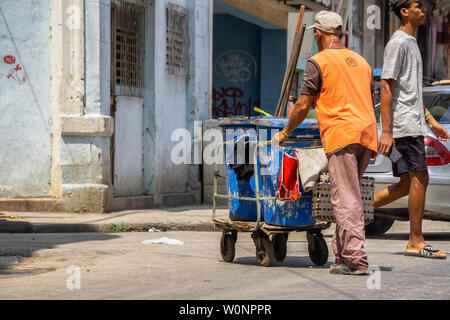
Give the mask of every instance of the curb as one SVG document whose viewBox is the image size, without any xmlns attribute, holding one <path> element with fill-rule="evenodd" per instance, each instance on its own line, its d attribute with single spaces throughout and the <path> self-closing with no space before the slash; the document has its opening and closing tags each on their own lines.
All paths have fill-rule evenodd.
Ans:
<svg viewBox="0 0 450 320">
<path fill-rule="evenodd" d="M 3 233 L 89 233 L 93 232 L 98 233 L 112 233 L 109 228 L 112 223 L 106 224 L 85 224 L 81 223 L 75 224 L 47 224 L 33 223 L 21 221 L 16 221 L 12 222 L 8 221 L 0 221 L 0 234 Z M 149 229 L 153 227 L 163 232 L 172 231 L 216 231 L 212 222 L 188 223 L 169 222 L 165 223 L 151 223 L 129 224 L 122 222 L 123 224 L 131 226 L 131 232 L 148 232 Z"/>
</svg>

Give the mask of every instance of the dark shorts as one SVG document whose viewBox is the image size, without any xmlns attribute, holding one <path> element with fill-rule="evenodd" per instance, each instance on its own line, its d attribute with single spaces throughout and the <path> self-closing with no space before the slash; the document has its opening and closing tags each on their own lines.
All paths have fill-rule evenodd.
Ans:
<svg viewBox="0 0 450 320">
<path fill-rule="evenodd" d="M 411 172 L 424 171 L 428 171 L 427 164 L 426 155 L 424 141 L 424 136 L 418 137 L 407 137 L 395 139 L 396 147 L 403 157 L 397 162 L 392 164 L 393 173 L 394 177 L 399 177 L 403 174 Z"/>
</svg>

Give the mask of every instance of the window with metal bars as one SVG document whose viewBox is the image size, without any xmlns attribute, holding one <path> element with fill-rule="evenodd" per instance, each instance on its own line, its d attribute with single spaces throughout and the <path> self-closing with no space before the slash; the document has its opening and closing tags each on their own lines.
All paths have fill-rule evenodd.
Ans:
<svg viewBox="0 0 450 320">
<path fill-rule="evenodd" d="M 145 0 L 128 1 L 122 0 L 113 0 L 111 4 L 111 93 L 115 95 L 139 97 L 143 97 L 144 81 L 144 65 L 145 43 Z"/>
<path fill-rule="evenodd" d="M 166 8 L 166 24 L 167 28 L 166 33 L 167 44 L 166 47 L 167 51 L 166 62 L 168 73 L 172 75 L 183 77 L 189 76 L 189 49 L 190 45 L 189 30 L 189 10 L 180 6 L 171 3 L 170 2 Z"/>
</svg>

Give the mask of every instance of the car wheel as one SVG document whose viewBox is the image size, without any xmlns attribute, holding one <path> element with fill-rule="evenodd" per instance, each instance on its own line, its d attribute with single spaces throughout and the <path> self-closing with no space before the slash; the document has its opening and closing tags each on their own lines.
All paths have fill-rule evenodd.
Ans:
<svg viewBox="0 0 450 320">
<path fill-rule="evenodd" d="M 392 226 L 395 220 L 391 219 L 381 218 L 375 217 L 374 222 L 373 222 L 365 227 L 366 234 L 369 235 L 382 235 L 388 231 Z"/>
</svg>

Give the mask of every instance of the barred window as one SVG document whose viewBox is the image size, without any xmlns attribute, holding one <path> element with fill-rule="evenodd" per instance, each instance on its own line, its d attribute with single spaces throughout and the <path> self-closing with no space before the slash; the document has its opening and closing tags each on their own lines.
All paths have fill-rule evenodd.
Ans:
<svg viewBox="0 0 450 320">
<path fill-rule="evenodd" d="M 190 45 L 189 32 L 189 10 L 174 4 L 169 3 L 166 9 L 167 41 L 167 54 L 166 61 L 168 72 L 169 74 L 184 77 L 189 76 L 189 49 Z"/>
<path fill-rule="evenodd" d="M 139 97 L 143 97 L 144 81 L 144 65 L 145 43 L 145 5 L 144 0 L 124 1 L 126 0 L 112 0 L 111 6 L 111 93 L 117 95 Z"/>
</svg>

